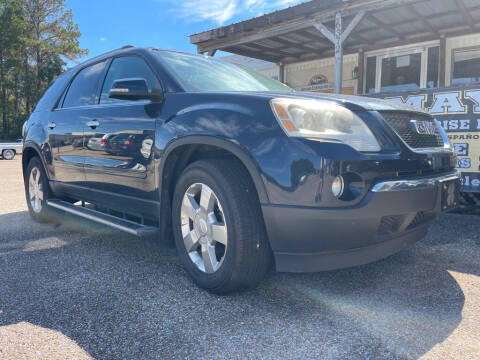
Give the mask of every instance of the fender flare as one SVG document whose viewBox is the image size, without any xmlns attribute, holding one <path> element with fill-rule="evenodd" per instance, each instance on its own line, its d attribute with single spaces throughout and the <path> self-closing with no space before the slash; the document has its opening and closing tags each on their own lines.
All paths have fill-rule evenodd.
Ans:
<svg viewBox="0 0 480 360">
<path fill-rule="evenodd" d="M 50 177 L 49 170 L 46 164 L 44 157 L 42 156 L 42 152 L 39 146 L 39 145 L 32 141 L 27 140 L 24 145 L 24 146 L 22 150 L 22 172 L 24 173 L 28 164 L 25 163 L 23 155 L 25 154 L 26 150 L 31 149 L 35 152 L 40 159 L 41 162 L 47 175 Z"/>
<path fill-rule="evenodd" d="M 191 145 L 195 144 L 202 145 L 209 145 L 221 148 L 230 152 L 238 158 L 246 168 L 250 175 L 258 195 L 260 204 L 268 203 L 268 197 L 264 182 L 263 182 L 258 164 L 256 162 L 238 143 L 233 140 L 229 140 L 213 136 L 203 135 L 193 135 L 181 137 L 169 143 L 164 150 L 159 171 L 159 182 L 161 187 L 163 182 L 164 170 L 168 158 L 171 152 L 177 148 L 184 145 Z"/>
</svg>

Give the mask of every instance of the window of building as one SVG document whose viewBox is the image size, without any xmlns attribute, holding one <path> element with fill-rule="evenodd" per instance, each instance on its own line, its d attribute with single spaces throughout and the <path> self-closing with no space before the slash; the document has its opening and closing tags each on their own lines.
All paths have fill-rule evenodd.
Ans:
<svg viewBox="0 0 480 360">
<path fill-rule="evenodd" d="M 439 48 L 437 44 L 430 43 L 422 46 L 412 47 L 413 46 L 395 48 L 376 51 L 367 54 L 365 73 L 365 93 L 393 92 L 413 90 L 421 88 L 434 87 L 438 87 L 439 55 Z"/>
<path fill-rule="evenodd" d="M 412 90 L 420 88 L 421 64 L 421 53 L 417 53 L 411 54 L 382 58 L 381 81 L 381 92 L 388 92 Z"/>
<path fill-rule="evenodd" d="M 428 48 L 428 52 L 427 75 L 427 88 L 434 88 L 438 87 L 439 71 L 439 47 L 437 46 Z"/>
<path fill-rule="evenodd" d="M 451 83 L 452 85 L 465 84 L 472 83 L 480 81 L 480 47 L 472 47 L 474 48 L 456 49 L 453 50 L 453 67 Z"/>
<path fill-rule="evenodd" d="M 101 76 L 103 73 L 105 65 L 105 61 L 84 68 L 80 71 L 73 80 L 65 96 L 63 108 L 89 105 L 93 105 L 97 103 L 97 93 Z"/>
<path fill-rule="evenodd" d="M 376 68 L 377 58 L 376 56 L 372 56 L 367 58 L 366 77 L 366 93 L 371 94 L 377 92 L 375 91 L 376 85 Z"/>
</svg>

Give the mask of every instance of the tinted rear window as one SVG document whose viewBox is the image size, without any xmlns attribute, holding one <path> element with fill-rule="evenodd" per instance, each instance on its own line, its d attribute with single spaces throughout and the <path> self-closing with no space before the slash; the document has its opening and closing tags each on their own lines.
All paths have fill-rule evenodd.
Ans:
<svg viewBox="0 0 480 360">
<path fill-rule="evenodd" d="M 38 102 L 35 108 L 34 112 L 41 111 L 47 111 L 52 110 L 63 91 L 67 85 L 72 75 L 71 73 L 67 73 L 60 76 L 55 80 L 51 84 L 47 89 L 44 94 Z"/>
<path fill-rule="evenodd" d="M 87 67 L 81 70 L 72 81 L 64 100 L 63 107 L 74 107 L 79 106 L 92 105 L 98 102 L 98 98 L 97 95 L 100 79 L 104 69 L 106 61 L 104 61 Z"/>
</svg>

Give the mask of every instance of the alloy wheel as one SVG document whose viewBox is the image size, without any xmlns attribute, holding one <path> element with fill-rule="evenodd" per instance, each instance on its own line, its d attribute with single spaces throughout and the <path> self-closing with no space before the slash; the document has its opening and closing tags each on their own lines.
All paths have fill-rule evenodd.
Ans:
<svg viewBox="0 0 480 360">
<path fill-rule="evenodd" d="M 223 263 L 226 254 L 228 239 L 227 226 L 222 207 L 218 198 L 209 186 L 201 183 L 193 183 L 186 191 L 183 197 L 181 208 L 181 231 L 185 248 L 191 260 L 200 271 L 207 273 L 213 273 L 217 271 Z"/>
<path fill-rule="evenodd" d="M 41 178 L 41 172 L 37 167 L 33 167 L 30 173 L 29 180 L 29 198 L 30 204 L 32 208 L 35 213 L 40 213 L 42 209 L 43 193 L 43 184 Z"/>
<path fill-rule="evenodd" d="M 14 158 L 15 154 L 16 153 L 12 150 L 4 150 L 2 155 L 5 160 L 12 160 Z"/>
</svg>

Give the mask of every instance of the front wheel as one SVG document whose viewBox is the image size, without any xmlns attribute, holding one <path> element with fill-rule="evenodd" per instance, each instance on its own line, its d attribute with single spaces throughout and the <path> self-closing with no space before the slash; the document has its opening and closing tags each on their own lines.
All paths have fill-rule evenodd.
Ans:
<svg viewBox="0 0 480 360">
<path fill-rule="evenodd" d="M 34 220 L 42 222 L 47 220 L 48 210 L 46 203 L 46 201 L 50 196 L 50 191 L 47 178 L 41 161 L 36 156 L 29 161 L 25 176 L 25 190 L 28 209 L 31 216 Z"/>
<path fill-rule="evenodd" d="M 2 155 L 3 159 L 8 160 L 13 160 L 15 156 L 15 151 L 11 149 L 5 149 L 7 150 L 3 150 Z"/>
<path fill-rule="evenodd" d="M 174 232 L 177 250 L 182 263 L 192 278 L 200 287 L 217 294 L 224 294 L 257 285 L 264 276 L 270 265 L 270 251 L 258 199 L 248 174 L 237 161 L 222 159 L 196 161 L 189 165 L 182 174 L 175 188 L 172 211 Z"/>
</svg>

